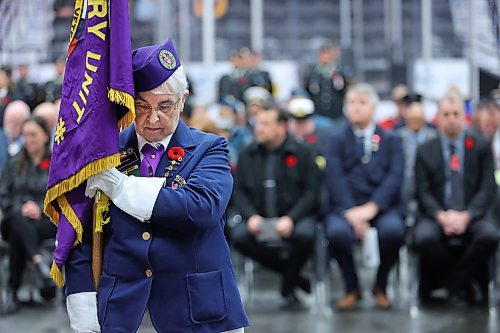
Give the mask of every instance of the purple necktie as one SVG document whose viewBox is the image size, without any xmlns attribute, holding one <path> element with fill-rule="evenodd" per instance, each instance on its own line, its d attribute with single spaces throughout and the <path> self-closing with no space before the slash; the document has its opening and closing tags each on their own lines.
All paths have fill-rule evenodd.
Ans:
<svg viewBox="0 0 500 333">
<path fill-rule="evenodd" d="M 143 147 L 141 151 L 144 157 L 141 163 L 140 168 L 140 175 L 144 177 L 150 177 L 154 176 L 164 150 L 163 146 L 161 145 L 157 148 L 147 143 Z"/>
</svg>

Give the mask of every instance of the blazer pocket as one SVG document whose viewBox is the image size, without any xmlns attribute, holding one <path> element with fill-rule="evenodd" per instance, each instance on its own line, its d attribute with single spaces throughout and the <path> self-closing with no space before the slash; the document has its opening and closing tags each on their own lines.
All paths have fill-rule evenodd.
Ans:
<svg viewBox="0 0 500 333">
<path fill-rule="evenodd" d="M 226 305 L 223 285 L 222 272 L 219 270 L 210 272 L 191 274 L 186 275 L 191 320 L 198 324 L 219 321 L 225 318 L 226 314 Z"/>
<path fill-rule="evenodd" d="M 99 323 L 102 327 L 105 322 L 108 302 L 111 295 L 115 287 L 116 277 L 106 276 L 101 276 L 98 287 L 97 294 L 98 316 Z"/>
</svg>

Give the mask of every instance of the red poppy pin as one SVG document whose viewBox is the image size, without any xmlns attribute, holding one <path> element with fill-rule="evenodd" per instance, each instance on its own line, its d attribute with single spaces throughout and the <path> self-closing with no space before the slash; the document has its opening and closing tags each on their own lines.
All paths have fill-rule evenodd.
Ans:
<svg viewBox="0 0 500 333">
<path fill-rule="evenodd" d="M 285 159 L 285 165 L 290 168 L 292 168 L 296 167 L 298 160 L 297 162 L 297 157 L 293 155 L 287 155 Z"/>
<path fill-rule="evenodd" d="M 173 172 L 177 169 L 177 165 L 179 165 L 183 158 L 185 154 L 185 152 L 183 148 L 179 147 L 173 147 L 169 149 L 167 154 L 170 159 L 169 165 L 165 168 L 166 173 L 165 171 L 164 177 L 169 177 L 171 172 Z"/>
<path fill-rule="evenodd" d="M 381 139 L 379 135 L 378 134 L 374 134 L 372 137 L 372 151 L 375 152 L 379 150 L 379 147 Z"/>
<path fill-rule="evenodd" d="M 168 153 L 168 157 L 173 160 L 181 161 L 185 154 L 185 152 L 183 148 L 179 147 L 173 147 L 169 149 Z"/>
<path fill-rule="evenodd" d="M 465 145 L 466 149 L 470 150 L 474 148 L 474 139 L 470 137 L 466 137 L 465 141 Z"/>
<path fill-rule="evenodd" d="M 44 159 L 40 162 L 39 167 L 41 170 L 45 170 L 49 169 L 50 165 L 50 160 L 48 159 Z"/>
</svg>

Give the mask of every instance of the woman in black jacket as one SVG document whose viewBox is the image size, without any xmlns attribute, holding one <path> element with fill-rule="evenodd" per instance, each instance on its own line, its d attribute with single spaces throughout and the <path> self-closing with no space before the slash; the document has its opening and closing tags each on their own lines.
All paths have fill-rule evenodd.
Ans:
<svg viewBox="0 0 500 333">
<path fill-rule="evenodd" d="M 42 118 L 34 116 L 25 121 L 22 128 L 22 134 L 24 138 L 24 146 L 20 152 L 10 160 L 3 170 L 0 181 L 0 207 L 4 215 L 1 225 L 2 237 L 10 243 L 10 254 L 9 267 L 10 271 L 8 297 L 5 312 L 9 313 L 16 312 L 19 308 L 19 303 L 17 299 L 17 292 L 20 286 L 27 261 L 31 259 L 44 279 L 48 280 L 49 268 L 39 250 L 41 242 L 46 239 L 55 238 L 56 228 L 43 213 L 43 206 L 50 163 L 50 133 L 45 122 Z"/>
</svg>

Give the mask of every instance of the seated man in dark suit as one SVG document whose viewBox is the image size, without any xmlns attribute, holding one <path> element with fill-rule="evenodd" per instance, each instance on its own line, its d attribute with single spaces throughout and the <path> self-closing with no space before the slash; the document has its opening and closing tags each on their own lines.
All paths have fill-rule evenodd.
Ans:
<svg viewBox="0 0 500 333">
<path fill-rule="evenodd" d="M 494 171 L 491 146 L 481 138 L 466 134 L 464 130 L 465 120 L 464 102 L 456 95 L 448 95 L 440 100 L 438 114 L 439 136 L 418 148 L 416 160 L 416 173 L 417 195 L 422 216 L 415 228 L 415 246 L 421 257 L 421 268 L 432 275 L 422 273 L 421 296 L 427 296 L 426 281 L 438 278 L 443 279 L 451 300 L 458 300 L 468 283 L 481 266 L 486 263 L 491 253 L 496 249 L 498 242 L 498 234 L 493 221 L 487 216 L 494 198 L 496 189 L 494 178 Z M 463 251 L 455 254 L 458 243 L 463 247 Z"/>
<path fill-rule="evenodd" d="M 373 116 L 378 99 L 375 89 L 367 84 L 357 84 L 349 89 L 345 99 L 346 115 L 349 122 L 341 132 L 333 136 L 328 143 L 325 153 L 327 164 L 325 172 L 328 195 L 326 226 L 326 233 L 329 240 L 332 256 L 336 258 L 342 271 L 346 289 L 346 296 L 337 303 L 337 308 L 343 310 L 355 308 L 361 295 L 353 260 L 352 249 L 357 239 L 363 240 L 369 227 L 376 227 L 378 235 L 380 256 L 380 263 L 373 289 L 377 307 L 387 309 L 391 304 L 386 294 L 387 277 L 390 269 L 398 257 L 398 251 L 404 240 L 404 226 L 402 218 L 402 208 L 400 202 L 400 188 L 403 180 L 404 160 L 401 139 L 395 134 L 385 132 L 374 123 Z"/>
<path fill-rule="evenodd" d="M 315 232 L 315 217 L 319 204 L 319 170 L 315 163 L 313 155 L 307 146 L 299 143 L 287 134 L 287 114 L 274 106 L 267 106 L 257 113 L 254 131 L 255 141 L 240 152 L 235 178 L 235 186 L 233 196 L 234 204 L 241 213 L 246 223 L 241 223 L 234 229 L 232 237 L 235 248 L 264 266 L 281 274 L 282 278 L 281 292 L 287 306 L 300 305 L 293 289 L 297 286 L 310 293 L 309 280 L 300 277 L 299 273 L 312 251 Z M 289 248 L 289 255 L 285 258 L 273 248 L 258 240 L 268 228 L 269 218 L 274 218 L 276 222 L 274 227 L 276 239 L 284 241 Z"/>
</svg>

